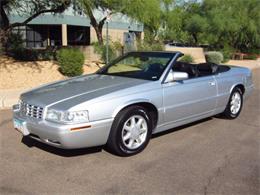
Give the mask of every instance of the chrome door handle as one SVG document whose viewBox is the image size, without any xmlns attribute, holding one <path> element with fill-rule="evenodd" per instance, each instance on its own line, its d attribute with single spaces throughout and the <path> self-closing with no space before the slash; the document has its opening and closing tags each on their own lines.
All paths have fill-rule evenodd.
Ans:
<svg viewBox="0 0 260 195">
<path fill-rule="evenodd" d="M 211 86 L 215 86 L 217 84 L 214 82 L 210 82 L 209 83 Z"/>
</svg>

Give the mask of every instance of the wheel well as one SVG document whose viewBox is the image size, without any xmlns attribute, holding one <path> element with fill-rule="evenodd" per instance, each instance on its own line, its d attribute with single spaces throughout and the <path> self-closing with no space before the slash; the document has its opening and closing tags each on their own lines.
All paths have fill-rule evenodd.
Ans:
<svg viewBox="0 0 260 195">
<path fill-rule="evenodd" d="M 244 85 L 240 84 L 237 85 L 233 88 L 239 88 L 241 91 L 243 95 L 245 91 L 245 89 Z"/>
<path fill-rule="evenodd" d="M 139 102 L 141 103 L 136 103 L 129 105 L 128 106 L 123 108 L 123 109 L 127 108 L 131 106 L 140 106 L 146 109 L 149 115 L 152 122 L 152 128 L 154 129 L 156 127 L 158 120 L 158 111 L 156 107 L 152 104 L 147 102 Z"/>
</svg>

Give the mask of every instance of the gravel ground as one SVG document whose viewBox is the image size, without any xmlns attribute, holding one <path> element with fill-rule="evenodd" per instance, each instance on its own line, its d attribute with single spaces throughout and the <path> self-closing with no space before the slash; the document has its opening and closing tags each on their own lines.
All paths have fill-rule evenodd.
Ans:
<svg viewBox="0 0 260 195">
<path fill-rule="evenodd" d="M 61 74 L 58 70 L 58 65 L 53 61 L 42 61 L 28 62 L 16 61 L 11 58 L 3 57 L 5 56 L 0 56 L 0 90 L 15 89 L 27 89 L 38 86 L 42 84 L 59 80 L 67 78 Z M 84 74 L 94 73 L 98 68 L 96 65 L 90 62 L 86 61 L 84 67 Z"/>
</svg>

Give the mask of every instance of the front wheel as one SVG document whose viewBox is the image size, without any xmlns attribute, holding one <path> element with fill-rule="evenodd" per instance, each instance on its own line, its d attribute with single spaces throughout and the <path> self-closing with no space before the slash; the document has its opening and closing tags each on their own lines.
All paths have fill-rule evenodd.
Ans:
<svg viewBox="0 0 260 195">
<path fill-rule="evenodd" d="M 239 88 L 235 87 L 230 96 L 230 98 L 226 108 L 224 112 L 223 113 L 226 117 L 230 119 L 234 119 L 238 117 L 242 109 L 243 103 L 243 96 L 242 92 Z"/>
<path fill-rule="evenodd" d="M 115 118 L 112 126 L 107 145 L 111 152 L 121 156 L 130 156 L 138 153 L 142 151 L 147 145 L 151 137 L 152 127 L 150 119 L 146 111 L 143 107 L 137 106 L 131 106 L 119 112 Z"/>
</svg>

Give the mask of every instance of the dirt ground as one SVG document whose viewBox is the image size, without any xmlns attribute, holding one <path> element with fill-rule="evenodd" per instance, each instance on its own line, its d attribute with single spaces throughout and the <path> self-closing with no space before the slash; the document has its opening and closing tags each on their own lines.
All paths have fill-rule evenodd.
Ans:
<svg viewBox="0 0 260 195">
<path fill-rule="evenodd" d="M 27 89 L 31 88 L 47 83 L 60 80 L 67 78 L 61 74 L 58 70 L 58 64 L 54 61 L 36 61 L 30 62 L 16 61 L 10 57 L 0 56 L 0 90 L 19 89 Z M 234 65 L 243 66 L 251 68 L 260 67 L 260 58 L 256 61 L 252 60 L 245 60 L 241 61 L 237 60 L 231 60 L 226 64 Z M 84 74 L 89 74 L 95 72 L 99 68 L 97 64 L 98 62 L 85 61 L 84 67 Z"/>
<path fill-rule="evenodd" d="M 251 68 L 255 68 L 260 67 L 260 58 L 257 59 L 259 60 L 230 60 L 225 64 L 229 65 L 233 65 L 247 67 L 253 69 Z"/>
<path fill-rule="evenodd" d="M 0 89 L 26 89 L 34 87 L 43 84 L 67 78 L 61 74 L 58 70 L 58 64 L 54 61 L 34 61 L 30 62 L 16 61 L 10 57 L 0 56 Z M 89 74 L 95 72 L 98 68 L 97 64 L 92 62 L 86 61 L 83 67 L 84 69 L 84 74 Z"/>
</svg>

